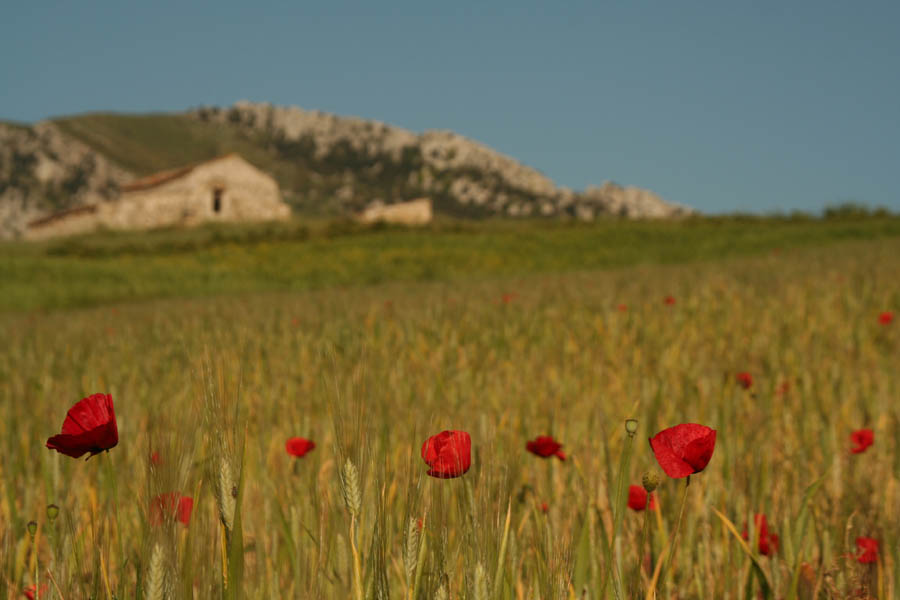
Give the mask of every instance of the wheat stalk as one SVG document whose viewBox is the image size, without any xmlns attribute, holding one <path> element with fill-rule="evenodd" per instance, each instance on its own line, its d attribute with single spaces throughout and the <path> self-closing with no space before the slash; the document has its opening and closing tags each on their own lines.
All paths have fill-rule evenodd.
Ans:
<svg viewBox="0 0 900 600">
<path fill-rule="evenodd" d="M 229 462 L 224 456 L 220 456 L 220 462 L 218 478 L 218 484 L 216 488 L 216 501 L 220 519 L 229 535 L 233 527 L 233 522 L 235 507 L 235 486 Z"/>
<path fill-rule="evenodd" d="M 361 560 L 357 544 L 358 519 L 360 514 L 362 502 L 358 471 L 352 461 L 348 457 L 341 472 L 340 482 L 345 504 L 350 515 L 350 529 L 349 534 L 351 551 L 353 559 L 354 585 L 357 600 L 363 600 L 364 596 Z"/>
<path fill-rule="evenodd" d="M 419 551 L 419 530 L 416 518 L 410 517 L 408 523 L 406 538 L 406 542 L 404 548 L 403 560 L 407 579 L 407 586 L 411 593 L 415 577 Z"/>
<path fill-rule="evenodd" d="M 490 583 L 488 579 L 488 576 L 482 564 L 479 562 L 476 567 L 474 579 L 474 600 L 489 600 L 489 595 Z"/>
<path fill-rule="evenodd" d="M 151 555 L 146 596 L 147 600 L 164 600 L 166 595 L 165 577 L 166 579 L 164 551 L 160 543 L 155 544 Z"/>
<path fill-rule="evenodd" d="M 351 517 L 358 517 L 361 509 L 361 495 L 358 471 L 352 461 L 348 458 L 341 472 L 341 488 L 345 503 Z"/>
</svg>

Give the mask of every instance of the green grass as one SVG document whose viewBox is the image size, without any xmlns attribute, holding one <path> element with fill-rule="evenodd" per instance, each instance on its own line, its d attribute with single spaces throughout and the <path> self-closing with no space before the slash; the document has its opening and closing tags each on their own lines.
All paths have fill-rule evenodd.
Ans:
<svg viewBox="0 0 900 600">
<path fill-rule="evenodd" d="M 879 311 L 900 309 L 900 241 L 894 237 L 814 246 L 813 240 L 848 237 L 846 228 L 746 232 L 736 251 L 757 254 L 708 260 L 726 245 L 709 223 L 672 228 L 700 246 L 671 246 L 665 258 L 703 258 L 686 264 L 647 265 L 665 246 L 651 241 L 656 253 L 603 254 L 602 226 L 439 234 L 431 247 L 415 232 L 383 232 L 286 244 L 292 251 L 362 265 L 375 249 L 459 256 L 448 279 L 288 292 L 180 299 L 0 315 L 0 561 L 0 595 L 16 595 L 35 578 L 48 583 L 48 569 L 66 598 L 143 597 L 167 584 L 181 597 L 380 598 L 585 598 L 642 597 L 676 526 L 683 481 L 663 478 L 642 557 L 637 550 L 645 517 L 628 509 L 617 527 L 612 504 L 620 463 L 624 484 L 635 484 L 654 463 L 646 438 L 679 422 L 701 422 L 719 431 L 710 466 L 692 478 L 675 559 L 665 577 L 659 597 L 739 599 L 764 582 L 783 598 L 846 598 L 863 589 L 882 599 L 900 594 L 900 369 L 900 328 L 878 324 Z M 119 446 L 87 462 L 69 459 L 43 447 L 75 400 L 100 390 L 114 395 L 119 425 Z M 244 258 L 257 267 L 272 245 L 225 246 L 195 252 L 67 259 L 70 270 L 113 264 L 119 274 L 208 263 L 209 270 Z M 418 453 L 425 438 L 444 429 L 465 429 L 473 439 L 473 468 L 461 479 L 428 478 Z M 190 527 L 174 522 L 154 527 L 147 518 L 152 497 L 170 490 L 194 497 Z M 760 557 L 733 535 L 756 513 L 764 513 L 782 543 L 774 556 Z M 569 460 L 542 460 L 524 451 L 525 441 L 549 433 L 562 442 Z M 350 517 L 339 473 L 349 459 L 359 469 L 360 509 Z M 237 490 L 241 509 L 224 535 L 219 510 L 221 488 Z M 866 566 L 855 561 L 857 535 L 880 539 L 881 562 Z M 318 447 L 302 460 L 288 457 L 283 444 L 294 434 L 314 439 Z M 876 443 L 863 454 L 850 454 L 850 431 L 873 427 Z M 629 416 L 640 422 L 629 460 L 621 460 Z M 634 239 L 666 229 L 635 224 L 617 235 Z M 737 371 L 751 372 L 755 382 L 748 392 L 734 382 Z M 486 258 L 479 264 L 461 249 L 465 240 Z M 424 524 L 414 552 L 407 550 L 420 517 Z M 639 261 L 643 264 L 596 271 L 588 267 Z M 543 252 L 570 244 L 575 248 L 551 258 Z M 26 527 L 37 520 L 36 554 Z M 231 466 L 227 486 L 220 486 L 223 460 Z M 50 502 L 61 507 L 57 520 L 45 515 Z M 63 260 L 34 250 L 30 260 Z M 563 264 L 577 273 L 540 272 Z M 512 266 L 484 265 L 508 256 Z M 790 239 L 794 250 L 770 251 Z M 184 287 L 192 272 L 170 280 Z"/>
<path fill-rule="evenodd" d="M 106 233 L 39 244 L 0 244 L 0 311 L 93 306 L 104 303 L 180 297 L 201 297 L 262 292 L 284 292 L 396 282 L 433 281 L 454 282 L 625 267 L 640 264 L 664 264 L 716 260 L 729 257 L 763 255 L 856 240 L 900 237 L 900 218 L 827 221 L 815 220 L 696 219 L 679 222 L 637 222 L 601 221 L 593 224 L 532 222 L 440 222 L 426 229 L 368 228 L 349 223 L 293 221 L 289 223 L 248 226 L 210 226 L 195 230 L 173 230 L 142 233 Z"/>
<path fill-rule="evenodd" d="M 64 132 L 83 142 L 139 176 L 179 167 L 195 162 L 205 160 L 233 151 L 237 152 L 264 170 L 269 171 L 271 159 L 267 159 L 263 150 L 241 136 L 233 129 L 199 121 L 184 115 L 166 114 L 135 115 L 96 113 L 55 119 L 54 123 Z"/>
</svg>

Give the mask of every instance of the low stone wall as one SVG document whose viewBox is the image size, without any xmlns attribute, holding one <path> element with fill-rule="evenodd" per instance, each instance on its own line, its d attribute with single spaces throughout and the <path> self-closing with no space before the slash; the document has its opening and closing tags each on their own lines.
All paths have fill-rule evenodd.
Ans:
<svg viewBox="0 0 900 600">
<path fill-rule="evenodd" d="M 23 237 L 28 240 L 41 240 L 58 237 L 87 233 L 94 230 L 102 224 L 101 217 L 103 205 L 87 205 L 68 211 L 33 221 L 23 230 Z"/>
<path fill-rule="evenodd" d="M 423 225 L 431 222 L 433 218 L 432 204 L 430 199 L 424 198 L 410 201 L 391 204 L 383 204 L 379 203 L 371 205 L 364 210 L 358 217 L 361 222 L 368 223 L 380 222 L 410 225 Z"/>
</svg>

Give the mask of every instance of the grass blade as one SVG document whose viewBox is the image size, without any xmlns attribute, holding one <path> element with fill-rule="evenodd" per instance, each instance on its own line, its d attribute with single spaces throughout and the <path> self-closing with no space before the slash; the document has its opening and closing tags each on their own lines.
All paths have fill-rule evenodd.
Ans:
<svg viewBox="0 0 900 600">
<path fill-rule="evenodd" d="M 712 506 L 711 508 L 714 512 L 724 524 L 726 528 L 735 538 L 739 542 L 740 546 L 745 553 L 751 560 L 757 576 L 763 589 L 763 594 L 765 598 L 772 598 L 772 585 L 758 557 L 752 551 L 749 545 L 742 537 L 732 522 L 722 513 Z"/>
<path fill-rule="evenodd" d="M 226 600 L 240 600 L 243 596 L 244 556 L 244 550 L 242 530 L 242 502 L 245 478 L 245 453 L 246 431 L 242 439 L 240 454 L 241 458 L 234 512 L 233 523 L 228 551 L 228 582 L 225 592 Z"/>
</svg>

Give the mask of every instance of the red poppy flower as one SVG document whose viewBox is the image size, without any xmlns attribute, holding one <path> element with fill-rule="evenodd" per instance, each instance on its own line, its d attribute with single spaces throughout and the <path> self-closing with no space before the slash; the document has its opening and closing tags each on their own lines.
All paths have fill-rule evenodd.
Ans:
<svg viewBox="0 0 900 600">
<path fill-rule="evenodd" d="M 33 584 L 28 586 L 23 589 L 23 595 L 30 600 L 34 600 L 45 596 L 48 589 L 47 584 L 41 584 L 39 589 Z"/>
<path fill-rule="evenodd" d="M 421 451 L 422 458 L 430 468 L 427 474 L 433 477 L 445 479 L 459 477 L 468 471 L 471 465 L 471 438 L 467 432 L 446 430 L 427 439 L 423 444 Z"/>
<path fill-rule="evenodd" d="M 888 325 L 893 321 L 894 317 L 894 312 L 886 311 L 879 314 L 879 318 L 878 319 L 880 324 L 884 325 Z"/>
<path fill-rule="evenodd" d="M 315 444 L 313 441 L 300 437 L 292 437 L 286 441 L 285 447 L 288 454 L 297 457 L 302 457 L 304 456 L 315 448 Z"/>
<path fill-rule="evenodd" d="M 617 310 L 620 312 L 627 312 L 628 308 L 626 304 L 622 303 L 624 304 L 620 304 L 617 306 Z"/>
<path fill-rule="evenodd" d="M 669 295 L 664 298 L 664 303 L 667 305 L 673 305 L 677 302 L 673 296 Z"/>
<path fill-rule="evenodd" d="M 183 496 L 178 492 L 168 492 L 155 497 L 151 503 L 150 518 L 151 525 L 159 526 L 164 523 L 166 519 L 171 519 L 179 521 L 186 526 L 189 524 L 193 506 L 193 500 L 191 497 Z"/>
<path fill-rule="evenodd" d="M 879 546 L 878 540 L 866 537 L 857 537 L 855 541 L 857 547 L 860 551 L 860 553 L 857 557 L 858 562 L 866 564 L 877 562 Z"/>
<path fill-rule="evenodd" d="M 555 456 L 561 460 L 566 460 L 566 455 L 561 449 L 563 445 L 556 441 L 550 436 L 539 436 L 534 440 L 526 442 L 526 449 L 530 452 L 544 458 Z"/>
<path fill-rule="evenodd" d="M 508 304 L 517 298 L 517 294 L 513 293 L 505 293 L 501 295 L 501 300 L 503 304 Z"/>
<path fill-rule="evenodd" d="M 753 380 L 752 375 L 748 372 L 741 372 L 736 375 L 736 379 L 739 384 L 745 389 L 749 389 L 753 384 Z"/>
<path fill-rule="evenodd" d="M 851 450 L 852 453 L 856 454 L 864 452 L 869 446 L 873 445 L 874 441 L 874 433 L 872 429 L 860 429 L 852 433 L 850 437 L 851 441 L 855 446 Z"/>
<path fill-rule="evenodd" d="M 758 537 L 758 550 L 761 555 L 768 556 L 777 552 L 779 545 L 779 536 L 769 531 L 765 514 L 756 514 L 754 517 L 754 522 Z M 744 540 L 749 540 L 749 536 L 746 523 L 741 534 Z"/>
<path fill-rule="evenodd" d="M 647 506 L 647 501 L 648 493 L 642 486 L 636 485 L 630 485 L 628 495 L 628 507 L 636 511 L 643 511 Z M 653 511 L 656 507 L 656 494 L 649 494 L 650 500 L 649 509 Z"/>
<path fill-rule="evenodd" d="M 90 457 L 116 446 L 118 441 L 118 435 L 112 397 L 106 394 L 95 394 L 81 400 L 69 409 L 63 424 L 61 434 L 53 436 L 47 440 L 46 447 L 71 457 L 77 458 L 90 451 Z"/>
<path fill-rule="evenodd" d="M 699 424 L 688 423 L 674 426 L 659 432 L 650 440 L 650 444 L 659 465 L 670 478 L 682 478 L 701 471 L 706 467 L 714 451 L 717 431 Z"/>
<path fill-rule="evenodd" d="M 153 451 L 150 456 L 150 461 L 152 465 L 160 465 L 161 463 L 161 459 L 160 455 L 158 451 Z"/>
<path fill-rule="evenodd" d="M 542 502 L 540 506 L 541 511 L 546 514 L 549 510 L 549 504 L 546 502 Z"/>
<path fill-rule="evenodd" d="M 776 389 L 776 393 L 778 396 L 782 396 L 789 392 L 791 386 L 789 381 L 783 381 Z"/>
</svg>

